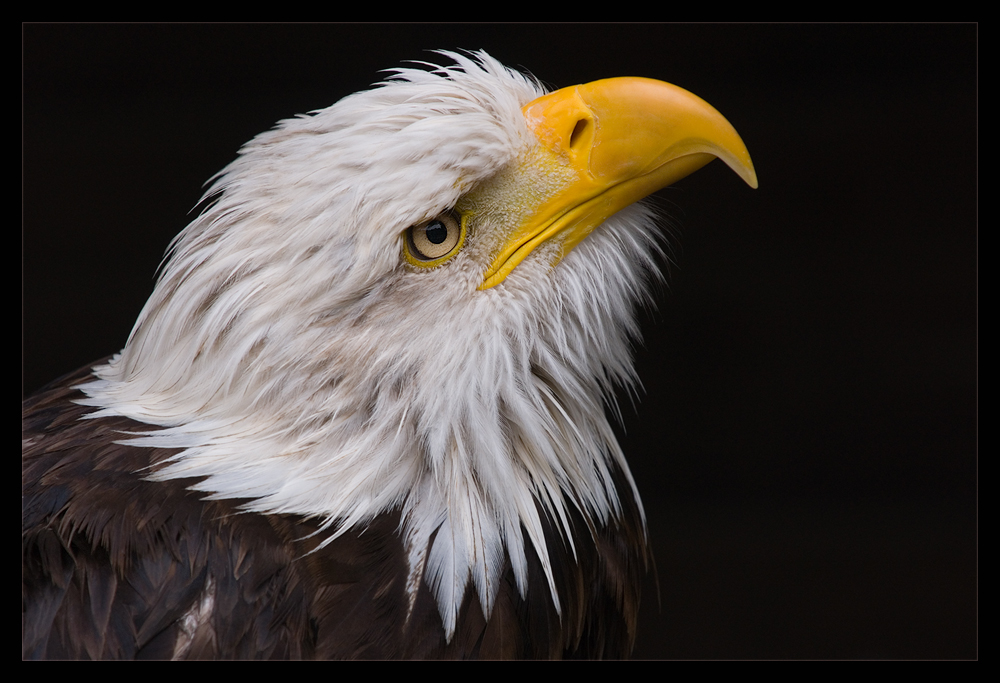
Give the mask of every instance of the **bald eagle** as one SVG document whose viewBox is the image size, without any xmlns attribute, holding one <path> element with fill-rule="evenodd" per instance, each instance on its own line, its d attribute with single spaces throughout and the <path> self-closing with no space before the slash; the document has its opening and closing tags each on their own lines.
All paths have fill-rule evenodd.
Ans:
<svg viewBox="0 0 1000 683">
<path fill-rule="evenodd" d="M 634 381 L 629 347 L 638 332 L 634 313 L 658 267 L 658 237 L 651 210 L 635 202 L 719 157 L 754 188 L 757 180 L 747 150 L 732 126 L 708 104 L 677 86 L 641 78 L 609 79 L 547 93 L 538 82 L 480 53 L 442 53 L 449 65 L 396 69 L 385 82 L 310 115 L 289 119 L 248 143 L 209 188 L 209 206 L 176 238 L 154 290 L 121 353 L 55 383 L 22 404 L 22 653 L 27 658 L 226 658 L 621 657 L 634 643 L 640 581 L 649 562 L 644 515 L 637 489 L 604 411 L 614 386 Z"/>
</svg>

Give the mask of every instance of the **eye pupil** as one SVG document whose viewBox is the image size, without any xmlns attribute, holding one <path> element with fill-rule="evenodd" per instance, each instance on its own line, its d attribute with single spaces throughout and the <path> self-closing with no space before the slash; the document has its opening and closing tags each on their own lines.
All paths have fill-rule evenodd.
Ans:
<svg viewBox="0 0 1000 683">
<path fill-rule="evenodd" d="M 443 243 L 448 238 L 448 231 L 446 226 L 440 221 L 436 220 L 427 225 L 425 234 L 428 240 L 432 243 L 436 245 Z"/>
</svg>

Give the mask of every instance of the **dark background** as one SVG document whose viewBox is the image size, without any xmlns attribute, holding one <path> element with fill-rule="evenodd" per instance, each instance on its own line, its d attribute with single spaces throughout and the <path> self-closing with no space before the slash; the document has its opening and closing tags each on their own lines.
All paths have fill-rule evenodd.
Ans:
<svg viewBox="0 0 1000 683">
<path fill-rule="evenodd" d="M 170 239 L 186 225 L 209 177 L 233 159 L 240 145 L 282 118 L 322 107 L 381 78 L 378 72 L 406 60 L 437 59 L 427 49 L 478 48 L 557 87 L 619 75 L 649 76 L 685 86 L 717 107 L 744 137 L 760 176 L 760 190 L 752 191 L 718 162 L 655 197 L 669 218 L 673 260 L 656 309 L 645 314 L 637 363 L 643 386 L 636 401 L 622 391 L 622 442 L 646 503 L 659 583 L 647 585 L 636 656 L 652 658 L 977 658 L 977 25 L 408 25 L 23 25 L 22 396 L 66 372 L 120 349 L 153 284 L 154 273 Z"/>
</svg>

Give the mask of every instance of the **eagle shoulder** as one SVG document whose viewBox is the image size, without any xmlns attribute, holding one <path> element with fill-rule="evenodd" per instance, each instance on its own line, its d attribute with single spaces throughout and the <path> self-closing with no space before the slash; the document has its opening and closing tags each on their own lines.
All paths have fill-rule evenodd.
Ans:
<svg viewBox="0 0 1000 683">
<path fill-rule="evenodd" d="M 507 557 L 497 595 L 488 619 L 474 590 L 466 590 L 454 636 L 448 641 L 434 594 L 423 580 L 414 601 L 407 593 L 407 561 L 399 511 L 384 512 L 362 527 L 333 532 L 317 520 L 297 516 L 245 512 L 239 499 L 209 500 L 188 488 L 197 480 L 150 481 L 144 476 L 178 451 L 127 445 L 118 442 L 149 427 L 123 417 L 86 418 L 94 410 L 73 402 L 82 396 L 74 387 L 91 375 L 88 368 L 58 380 L 22 404 L 22 657 L 30 658 L 95 659 L 280 658 L 490 658 L 621 657 L 631 653 L 641 585 L 647 559 L 641 513 L 632 498 L 623 496 L 623 514 L 603 528 L 588 526 L 581 514 L 572 517 L 572 545 L 544 514 L 546 538 L 563 612 L 555 609 L 541 561 L 531 545 L 527 546 L 528 586 L 522 597 Z M 630 491 L 623 476 L 619 491 Z"/>
</svg>

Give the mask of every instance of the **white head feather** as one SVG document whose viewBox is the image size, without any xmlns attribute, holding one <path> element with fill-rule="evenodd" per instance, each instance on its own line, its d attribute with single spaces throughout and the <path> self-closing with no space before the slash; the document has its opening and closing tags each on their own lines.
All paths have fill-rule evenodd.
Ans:
<svg viewBox="0 0 1000 683">
<path fill-rule="evenodd" d="M 347 529 L 390 509 L 401 509 L 414 586 L 424 574 L 433 590 L 450 637 L 470 577 L 488 616 L 507 549 L 522 596 L 527 586 L 526 533 L 542 561 L 558 608 L 541 519 L 544 513 L 565 529 L 570 507 L 599 523 L 620 513 L 619 497 L 611 481 L 614 468 L 630 474 L 604 412 L 612 387 L 632 380 L 630 340 L 637 332 L 633 311 L 655 269 L 656 237 L 650 213 L 639 205 L 618 213 L 553 268 L 556 252 L 539 248 L 498 287 L 479 292 L 484 267 L 472 247 L 438 268 L 416 272 L 401 260 L 401 236 L 407 228 L 453 207 L 461 195 L 530 152 L 537 141 L 527 127 L 520 107 L 544 93 L 540 85 L 480 52 L 471 58 L 446 52 L 456 65 L 429 71 L 401 69 L 386 83 L 307 116 L 287 120 L 247 144 L 210 190 L 216 201 L 177 237 L 160 279 L 121 354 L 95 371 L 99 379 L 82 387 L 99 415 L 121 415 L 160 428 L 127 444 L 184 449 L 149 478 L 205 477 L 197 488 L 215 498 L 253 498 L 249 510 L 321 517 L 334 528 Z"/>
</svg>

